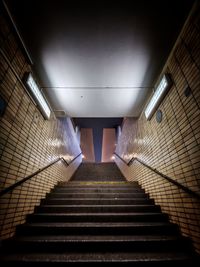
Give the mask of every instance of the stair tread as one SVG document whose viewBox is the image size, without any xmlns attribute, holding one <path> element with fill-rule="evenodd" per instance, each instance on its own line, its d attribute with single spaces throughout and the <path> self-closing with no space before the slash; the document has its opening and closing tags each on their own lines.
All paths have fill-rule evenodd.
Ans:
<svg viewBox="0 0 200 267">
<path fill-rule="evenodd" d="M 116 189 L 108 190 L 110 189 L 105 189 L 105 192 L 103 189 L 99 189 L 89 188 L 88 189 L 84 188 L 85 189 L 81 188 L 80 190 L 76 189 L 69 188 L 65 189 L 64 188 L 62 189 L 57 189 L 51 192 L 54 193 L 103 193 L 108 193 L 117 194 L 122 193 L 120 194 L 127 193 L 131 194 L 140 193 L 145 193 L 144 190 L 140 189 L 135 190 L 125 189 L 120 189 L 114 190 Z"/>
<path fill-rule="evenodd" d="M 92 188 L 98 188 L 102 189 L 106 188 L 113 189 L 111 188 L 116 189 L 143 189 L 138 185 L 139 186 L 125 185 L 98 185 L 100 186 L 94 185 L 65 185 L 67 186 L 63 185 L 59 185 L 58 187 L 57 185 L 57 189 L 69 188 L 73 188 L 78 189 L 82 188 L 86 189 L 90 188 L 94 189 Z"/>
<path fill-rule="evenodd" d="M 116 192 L 118 193 L 99 192 L 92 193 L 86 192 L 88 193 L 76 192 L 72 193 L 64 192 L 66 193 L 60 192 L 51 192 L 53 193 L 48 193 L 48 199 L 50 196 L 50 198 L 55 196 L 60 198 L 61 196 L 64 197 L 64 196 L 69 197 L 73 196 L 74 197 L 78 196 L 82 197 L 85 196 L 94 197 L 95 195 L 95 198 L 105 196 L 111 198 L 109 197 L 114 197 L 116 196 L 120 198 L 123 198 L 128 196 L 140 198 L 144 198 L 149 196 L 148 194 L 141 192 L 143 193 L 122 193 Z"/>
<path fill-rule="evenodd" d="M 57 189 L 74 189 L 72 188 L 79 189 L 81 188 L 86 189 L 112 189 L 116 190 L 114 189 L 124 189 L 131 190 L 129 189 L 144 190 L 139 186 L 129 186 L 131 185 L 127 186 L 128 185 L 124 186 L 122 185 L 118 186 L 112 185 L 113 186 L 109 185 L 111 186 L 103 185 L 99 186 L 95 185 L 94 186 L 88 185 L 89 186 L 85 185 L 87 186 L 79 185 L 75 186 L 73 185 L 69 186 L 71 185 L 68 185 L 64 186 L 56 186 Z"/>
<path fill-rule="evenodd" d="M 136 262 L 140 261 L 145 262 L 149 261 L 153 262 L 154 261 L 158 261 L 163 262 L 168 261 L 191 260 L 193 255 L 188 253 L 174 252 L 147 252 L 143 253 L 139 252 L 122 252 L 112 253 L 108 252 L 98 253 L 69 253 L 25 253 L 27 254 L 22 253 L 14 254 L 6 256 L 7 255 L 3 255 L 3 260 L 29 262 L 27 261 L 42 262 L 49 262 L 51 261 L 60 263 L 61 262 L 113 262 L 117 261 L 124 262 Z"/>
<path fill-rule="evenodd" d="M 60 236 L 48 235 L 36 235 L 32 236 L 23 236 L 11 238 L 11 240 L 20 241 L 28 241 L 33 242 L 31 241 L 42 242 L 58 242 L 56 241 L 63 242 L 114 242 L 128 242 L 139 241 L 143 242 L 150 241 L 167 241 L 171 240 L 173 241 L 180 240 L 184 240 L 184 238 L 179 236 L 173 235 L 137 235 L 125 235 L 119 236 L 113 235 L 106 236 L 108 235 L 91 235 L 93 236 L 87 235 L 83 235 L 79 236 L 73 235 L 64 235 Z"/>
<path fill-rule="evenodd" d="M 115 190 L 120 189 L 124 189 L 131 190 L 129 189 L 135 190 L 133 189 L 138 190 L 144 190 L 139 186 L 109 186 L 103 185 L 105 186 L 58 186 L 55 188 L 60 189 L 74 189 L 72 188 L 77 189 L 113 189 Z"/>
<path fill-rule="evenodd" d="M 106 200 L 110 201 L 115 200 L 119 200 L 123 201 L 130 200 L 147 200 L 147 201 L 151 199 L 146 198 L 148 199 L 144 198 L 122 198 L 122 199 L 118 197 L 112 198 L 52 198 L 54 197 L 47 199 L 53 201 L 55 200 L 57 201 L 58 200 L 66 200 L 75 201 L 80 200 L 80 201 L 84 200 L 82 201 L 89 200 Z"/>
<path fill-rule="evenodd" d="M 127 195 L 125 194 L 129 195 L 134 193 L 127 192 L 129 193 L 126 192 L 122 193 L 124 192 L 94 192 L 90 193 L 92 192 L 87 192 L 88 195 L 96 195 L 98 193 L 98 195 L 111 195 L 109 194 L 113 195 L 117 194 L 118 195 Z M 49 194 L 60 194 L 73 195 L 71 194 L 76 195 L 82 194 L 83 195 L 87 194 L 85 192 L 83 193 L 78 191 L 73 193 L 66 192 L 62 193 L 64 192 L 52 192 Z M 136 192 L 133 194 L 140 195 L 148 195 L 147 193 L 141 192 Z"/>
<path fill-rule="evenodd" d="M 77 204 L 61 205 L 55 204 L 57 205 L 51 204 L 43 204 L 39 206 L 42 207 L 144 207 L 148 206 L 149 207 L 154 207 L 157 205 L 149 204 L 127 204 L 119 205 L 121 204 L 109 205 L 110 204 L 106 205 L 107 204 L 99 205 L 93 205 L 85 204 L 87 205 L 81 204 Z"/>
<path fill-rule="evenodd" d="M 120 188 L 115 189 L 113 188 L 54 188 L 56 189 L 52 189 L 51 193 L 115 193 L 113 194 L 126 193 L 132 194 L 141 193 L 145 193 L 145 191 L 146 190 L 142 189 L 122 188 L 124 189 Z"/>
<path fill-rule="evenodd" d="M 130 212 L 126 213 L 126 212 L 113 213 L 107 212 L 109 213 L 103 212 L 105 213 L 92 213 L 86 212 L 79 213 L 81 212 L 71 213 L 45 213 L 38 213 L 40 212 L 32 214 L 30 215 L 45 216 L 67 216 L 65 215 L 70 216 L 99 216 L 97 217 L 102 216 L 132 216 L 145 215 L 149 216 L 154 215 L 166 215 L 165 213 L 157 212 Z"/>
<path fill-rule="evenodd" d="M 133 266 L 147 266 L 159 266 L 164 265 L 167 261 L 168 266 L 174 263 L 192 263 L 196 255 L 192 250 L 190 245 L 191 243 L 188 238 L 181 236 L 177 225 L 169 222 L 167 213 L 162 213 L 159 205 L 155 205 L 153 201 L 145 191 L 141 188 L 137 182 L 128 182 L 122 178 L 117 178 L 117 173 L 123 176 L 117 168 L 114 172 L 110 169 L 115 164 L 102 165 L 109 170 L 112 175 L 112 179 L 108 180 L 108 174 L 105 170 L 101 170 L 99 164 L 85 165 L 81 164 L 81 168 L 73 177 L 71 182 L 61 182 L 47 194 L 45 199 L 42 199 L 41 204 L 35 208 L 35 212 L 27 216 L 27 222 L 17 227 L 16 235 L 5 241 L 5 250 L 1 251 L 0 261 L 15 265 L 21 263 L 23 267 L 28 265 L 33 266 L 38 263 L 43 263 L 48 266 L 52 263 L 64 265 L 67 263 L 91 263 L 106 262 L 110 263 L 119 262 L 129 263 L 133 262 Z M 94 166 L 98 174 L 95 179 L 93 170 L 89 170 L 89 180 L 87 176 L 89 166 Z M 83 180 L 80 179 L 81 169 L 83 169 L 85 175 Z"/>
<path fill-rule="evenodd" d="M 71 185 L 67 184 L 69 185 L 57 185 L 56 188 L 66 189 L 69 188 L 86 188 L 84 189 L 93 188 L 106 189 L 106 188 L 110 189 L 114 188 L 112 189 L 119 189 L 117 188 L 126 189 L 142 189 L 141 186 L 137 185 L 108 185 L 104 184 L 100 185 L 96 184 L 98 185 L 82 185 L 84 184 Z"/>
<path fill-rule="evenodd" d="M 80 228 L 87 227 L 126 227 L 130 226 L 135 227 L 157 226 L 175 226 L 175 225 L 169 222 L 108 222 L 110 223 L 104 222 L 97 223 L 95 222 L 84 222 L 78 223 L 80 222 L 72 222 L 74 223 L 68 222 L 49 222 L 39 223 L 33 222 L 35 223 L 26 223 L 21 226 L 38 227 L 62 227 L 82 227 Z"/>
<path fill-rule="evenodd" d="M 129 187 L 127 186 L 139 187 L 139 184 L 137 183 L 130 183 L 122 181 L 117 182 L 115 181 L 96 182 L 86 181 L 84 182 L 74 182 L 62 183 L 58 183 L 57 187 L 58 186 L 114 186 L 112 187 L 117 186 L 125 186 Z"/>
</svg>

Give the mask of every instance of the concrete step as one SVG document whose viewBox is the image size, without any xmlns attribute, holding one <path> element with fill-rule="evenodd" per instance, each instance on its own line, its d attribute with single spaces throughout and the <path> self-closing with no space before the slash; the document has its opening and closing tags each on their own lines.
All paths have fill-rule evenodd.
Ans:
<svg viewBox="0 0 200 267">
<path fill-rule="evenodd" d="M 77 205 L 121 205 L 128 205 L 135 204 L 133 205 L 140 204 L 154 204 L 154 201 L 151 199 L 145 199 L 139 198 L 141 199 L 133 198 L 126 198 L 122 199 L 114 198 L 98 198 L 100 199 L 94 198 L 51 198 L 47 199 L 43 199 L 41 202 L 41 204 L 51 205 L 72 205 L 70 204 Z"/>
<path fill-rule="evenodd" d="M 67 213 L 71 212 L 77 213 L 75 212 L 93 213 L 91 212 L 98 213 L 103 213 L 108 212 L 113 213 L 120 212 L 160 212 L 160 206 L 154 205 L 41 205 L 35 208 L 35 212 L 39 212 L 39 213 L 43 212 L 48 213 L 54 212 L 52 213 Z"/>
<path fill-rule="evenodd" d="M 27 222 L 148 222 L 167 222 L 168 218 L 168 215 L 163 213 L 155 213 L 147 212 L 143 213 L 141 212 L 139 213 L 37 213 L 31 214 L 27 216 Z"/>
<path fill-rule="evenodd" d="M 104 253 L 106 252 L 92 253 L 88 252 L 88 253 L 34 253 L 34 252 L 23 254 L 25 253 L 17 253 L 10 255 L 3 254 L 2 258 L 2 262 L 3 266 L 16 266 L 20 264 L 21 267 L 28 266 L 34 266 L 39 263 L 43 266 L 67 266 L 74 266 L 86 264 L 92 266 L 96 265 L 101 266 L 110 266 L 110 264 L 119 264 L 120 266 L 149 267 L 170 267 L 174 265 L 177 267 L 195 267 L 199 266 L 199 259 L 194 255 L 188 253 L 176 252 L 171 252 L 165 251 L 167 252 L 154 253 L 156 252 L 145 252 L 147 253 L 139 252 L 127 252 L 129 253 L 120 252 Z"/>
<path fill-rule="evenodd" d="M 77 182 L 59 183 L 58 182 L 57 187 L 90 187 L 108 188 L 112 187 L 117 188 L 138 188 L 141 186 L 137 183 L 133 183 L 121 182 L 91 182 L 87 181 L 89 182 Z"/>
<path fill-rule="evenodd" d="M 28 215 L 26 223 L 18 226 L 14 237 L 3 242 L 3 247 L 0 252 L 0 262 L 1 266 L 35 266 L 37 263 L 43 266 L 74 266 L 86 264 L 91 266 L 98 265 L 105 265 L 109 266 L 113 263 L 121 266 L 148 267 L 170 267 L 174 264 L 177 267 L 200 266 L 196 262 L 197 258 L 189 240 L 181 236 L 177 225 L 170 223 L 166 214 L 161 213 L 160 206 L 154 204 L 153 200 L 149 199 L 149 195 L 135 182 L 131 183 L 125 181 L 115 164 L 90 164 L 86 165 L 82 164 L 69 183 L 61 183 L 47 194 L 45 199 L 41 201 L 41 205 L 35 208 L 35 213 Z"/>
<path fill-rule="evenodd" d="M 4 250 L 9 249 L 10 251 L 27 252 L 32 252 L 30 251 L 39 252 L 60 252 L 58 253 L 67 252 L 88 252 L 86 251 L 95 252 L 135 252 L 146 251 L 151 252 L 172 251 L 185 251 L 189 252 L 192 248 L 191 244 L 187 239 L 180 236 L 162 235 L 133 235 L 135 236 L 127 235 L 111 235 L 107 236 L 101 235 L 84 236 L 84 235 L 79 236 L 67 235 L 58 236 L 52 235 L 44 235 L 34 236 L 30 235 L 26 236 L 15 237 L 8 240 L 4 241 Z"/>
<path fill-rule="evenodd" d="M 119 169 L 115 163 L 103 163 L 99 164 L 93 163 L 82 163 L 72 177 L 70 181 L 99 181 L 126 181 Z"/>
<path fill-rule="evenodd" d="M 140 186 L 139 184 L 135 182 L 136 183 L 124 182 L 126 181 L 119 182 L 113 181 L 107 182 L 109 181 L 103 182 L 104 181 L 98 182 L 100 181 L 96 182 L 87 181 L 85 182 L 59 182 L 57 185 L 57 187 L 98 187 L 104 187 L 102 188 L 109 187 L 124 187 L 139 188 Z"/>
<path fill-rule="evenodd" d="M 133 198 L 131 197 L 138 198 L 144 198 L 148 199 L 149 197 L 149 195 L 145 193 L 137 193 L 139 192 L 133 193 L 112 193 L 106 192 L 108 193 L 97 192 L 89 193 L 85 192 L 85 193 L 80 192 L 76 192 L 74 193 L 49 193 L 45 196 L 48 198 L 85 198 L 117 198 L 121 199 L 124 198 Z"/>
<path fill-rule="evenodd" d="M 85 193 L 83 192 L 88 193 L 145 193 L 145 191 L 143 189 L 139 188 L 134 188 L 130 187 L 126 188 L 118 187 L 120 188 L 109 187 L 111 188 L 105 187 L 93 187 L 89 188 L 85 187 L 56 187 L 50 192 L 59 193 L 78 193 L 76 192 Z"/>
<path fill-rule="evenodd" d="M 95 223 L 91 222 L 65 223 L 60 223 L 26 223 L 17 227 L 17 235 L 48 235 L 108 235 L 145 235 L 145 234 L 149 235 L 162 234 L 164 233 L 170 235 L 179 234 L 178 230 L 177 225 L 165 222 L 129 222 L 131 223 L 126 222 L 122 222 L 118 223 L 114 222 L 104 223 L 106 222 Z"/>
<path fill-rule="evenodd" d="M 100 185 L 100 186 L 103 185 L 109 186 L 109 185 L 113 186 L 111 185 L 124 185 L 137 186 L 139 185 L 137 181 L 126 181 L 124 178 L 123 181 L 119 181 L 115 180 L 111 181 L 90 181 L 92 180 L 84 181 L 74 181 L 72 180 L 64 182 L 65 181 L 58 182 L 57 186 L 62 185 L 66 186 L 71 185 Z"/>
</svg>

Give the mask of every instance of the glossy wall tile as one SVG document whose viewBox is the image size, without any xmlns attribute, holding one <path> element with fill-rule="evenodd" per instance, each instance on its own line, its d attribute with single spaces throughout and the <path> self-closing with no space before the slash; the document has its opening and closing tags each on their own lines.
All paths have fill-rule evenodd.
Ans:
<svg viewBox="0 0 200 267">
<path fill-rule="evenodd" d="M 52 115 L 50 120 L 45 120 L 37 107 L 30 98 L 23 84 L 23 76 L 26 71 L 31 71 L 31 67 L 10 24 L 5 15 L 0 11 L 0 96 L 7 104 L 6 110 L 0 118 L 0 190 L 4 189 L 52 162 L 59 157 L 64 157 L 68 162 L 80 153 L 80 148 L 76 138 L 70 118 L 57 119 Z M 16 225 L 24 222 L 27 214 L 33 212 L 34 208 L 51 188 L 59 181 L 69 179 L 80 163 L 81 156 L 68 168 L 60 161 L 10 192 L 0 197 L 0 238 L 6 238 L 13 235 Z"/>
<path fill-rule="evenodd" d="M 157 122 L 155 113 L 149 122 L 147 121 L 143 112 L 138 120 L 129 118 L 125 118 L 122 133 L 118 142 L 117 152 L 122 158 L 128 162 L 132 157 L 137 157 L 142 160 L 150 166 L 173 179 L 179 183 L 200 195 L 200 93 L 200 40 L 199 27 L 200 19 L 199 15 L 200 11 L 199 6 L 197 6 L 181 33 L 177 43 L 163 71 L 170 73 L 173 81 L 173 85 L 161 104 L 158 109 L 162 111 L 163 118 L 160 123 Z M 196 248 L 200 253 L 200 200 L 187 193 L 136 161 L 129 168 L 116 157 L 116 162 L 128 180 L 137 180 L 156 202 L 161 205 L 162 211 L 168 213 L 171 220 L 179 225 L 183 234 L 192 238 Z"/>
</svg>

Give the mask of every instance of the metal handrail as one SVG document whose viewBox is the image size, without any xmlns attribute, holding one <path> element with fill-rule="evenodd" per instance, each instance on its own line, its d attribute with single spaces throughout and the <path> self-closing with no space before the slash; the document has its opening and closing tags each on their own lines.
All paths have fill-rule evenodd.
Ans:
<svg viewBox="0 0 200 267">
<path fill-rule="evenodd" d="M 193 191 L 187 187 L 181 184 L 170 177 L 162 173 L 155 168 L 154 168 L 150 166 L 146 163 L 140 159 L 136 157 L 132 157 L 129 162 L 127 162 L 120 156 L 116 153 L 113 154 L 115 155 L 128 166 L 131 166 L 134 161 L 138 161 L 141 164 L 149 169 L 162 177 L 173 184 L 180 188 L 184 191 L 196 198 L 200 199 L 200 195 L 197 193 Z"/>
<path fill-rule="evenodd" d="M 33 177 L 34 176 L 45 170 L 56 163 L 60 161 L 64 161 L 62 162 L 67 165 L 67 167 L 82 154 L 82 152 L 80 153 L 69 162 L 68 162 L 62 157 L 60 157 L 50 163 L 44 167 L 39 169 L 33 173 L 29 175 L 12 185 L 4 189 L 0 192 L 0 196 L 1 196 L 11 191 L 17 187 L 18 186 L 22 184 Z"/>
<path fill-rule="evenodd" d="M 71 161 L 67 162 L 68 165 L 72 164 L 72 162 L 76 160 L 81 154 L 82 156 L 82 152 L 80 152 L 77 156 L 72 159 Z"/>
<path fill-rule="evenodd" d="M 129 164 L 120 156 L 115 152 L 114 151 L 114 155 L 115 155 L 122 161 L 127 165 Z"/>
</svg>

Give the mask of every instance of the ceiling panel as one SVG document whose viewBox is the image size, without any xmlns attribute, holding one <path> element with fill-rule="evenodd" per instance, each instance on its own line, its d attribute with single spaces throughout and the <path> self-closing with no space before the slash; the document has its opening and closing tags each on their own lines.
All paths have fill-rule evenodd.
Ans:
<svg viewBox="0 0 200 267">
<path fill-rule="evenodd" d="M 193 0 L 170 0 L 162 1 L 154 0 L 148 1 L 144 0 L 136 1 L 87 1 L 39 0 L 5 0 L 8 5 L 12 15 L 29 51 L 34 63 L 33 68 L 41 88 L 46 95 L 54 110 L 63 110 L 67 115 L 75 117 L 118 117 L 131 116 L 138 117 L 147 98 L 153 89 L 154 84 L 181 29 L 192 5 Z"/>
</svg>

